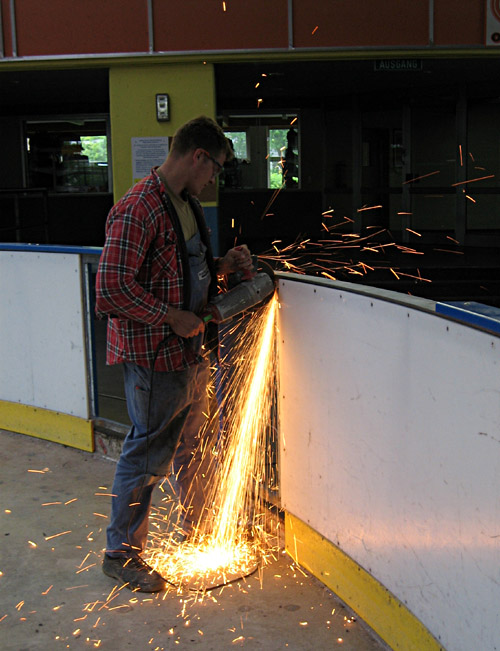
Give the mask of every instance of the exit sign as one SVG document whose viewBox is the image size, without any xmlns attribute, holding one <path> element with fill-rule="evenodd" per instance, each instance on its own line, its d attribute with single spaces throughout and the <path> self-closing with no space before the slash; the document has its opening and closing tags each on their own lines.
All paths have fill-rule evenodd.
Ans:
<svg viewBox="0 0 500 651">
<path fill-rule="evenodd" d="M 377 71 L 401 72 L 412 71 L 421 71 L 423 68 L 423 64 L 421 59 L 381 59 L 374 61 L 374 70 Z"/>
</svg>

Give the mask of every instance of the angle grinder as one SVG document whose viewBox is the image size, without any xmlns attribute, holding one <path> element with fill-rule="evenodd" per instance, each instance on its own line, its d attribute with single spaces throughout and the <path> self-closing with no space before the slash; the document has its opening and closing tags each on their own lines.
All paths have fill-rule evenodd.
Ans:
<svg viewBox="0 0 500 651">
<path fill-rule="evenodd" d="M 272 270 L 269 271 L 253 272 L 253 275 L 249 274 L 243 275 L 236 278 L 229 279 L 230 284 L 239 281 L 233 288 L 226 292 L 217 295 L 206 307 L 200 316 L 205 323 L 212 321 L 218 324 L 224 322 L 246 310 L 260 303 L 274 292 L 275 289 Z M 254 263 L 254 270 L 257 266 L 257 256 L 252 256 Z"/>
</svg>

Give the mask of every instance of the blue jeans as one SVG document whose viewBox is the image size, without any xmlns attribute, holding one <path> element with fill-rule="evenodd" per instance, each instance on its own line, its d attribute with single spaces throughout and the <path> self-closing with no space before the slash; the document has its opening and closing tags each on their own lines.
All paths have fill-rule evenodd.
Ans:
<svg viewBox="0 0 500 651">
<path fill-rule="evenodd" d="M 107 555 L 114 556 L 139 554 L 144 548 L 148 532 L 148 521 L 153 490 L 157 483 L 170 473 L 172 461 L 179 445 L 178 456 L 174 466 L 179 473 L 180 497 L 188 512 L 187 520 L 198 518 L 204 504 L 204 495 L 199 491 L 194 491 L 191 487 L 198 469 L 196 463 L 190 463 L 199 442 L 199 431 L 205 419 L 204 413 L 207 409 L 206 390 L 209 378 L 209 362 L 202 363 L 184 370 L 172 372 L 161 372 L 155 371 L 151 396 L 151 370 L 132 363 L 123 363 L 126 400 L 132 426 L 125 439 L 116 470 L 112 491 L 111 521 L 107 531 Z M 193 506 L 190 510 L 186 500 L 192 498 Z"/>
</svg>

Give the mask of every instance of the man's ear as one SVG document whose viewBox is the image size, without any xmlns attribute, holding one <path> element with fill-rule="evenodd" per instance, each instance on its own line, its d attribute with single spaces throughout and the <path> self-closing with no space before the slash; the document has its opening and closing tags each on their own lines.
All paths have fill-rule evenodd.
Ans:
<svg viewBox="0 0 500 651">
<path fill-rule="evenodd" d="M 204 155 L 204 151 L 202 148 L 198 148 L 194 150 L 193 149 L 193 153 L 192 157 L 194 163 L 200 163 Z"/>
</svg>

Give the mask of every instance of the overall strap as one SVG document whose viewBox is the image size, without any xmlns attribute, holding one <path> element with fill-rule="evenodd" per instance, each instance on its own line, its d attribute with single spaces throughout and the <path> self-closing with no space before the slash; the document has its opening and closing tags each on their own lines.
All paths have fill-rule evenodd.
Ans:
<svg viewBox="0 0 500 651">
<path fill-rule="evenodd" d="M 163 198 L 167 211 L 167 213 L 171 220 L 173 228 L 177 238 L 181 261 L 183 277 L 183 309 L 188 310 L 190 305 L 191 295 L 191 282 L 188 251 L 186 243 L 179 218 L 174 206 L 167 193 L 163 192 Z"/>
</svg>

